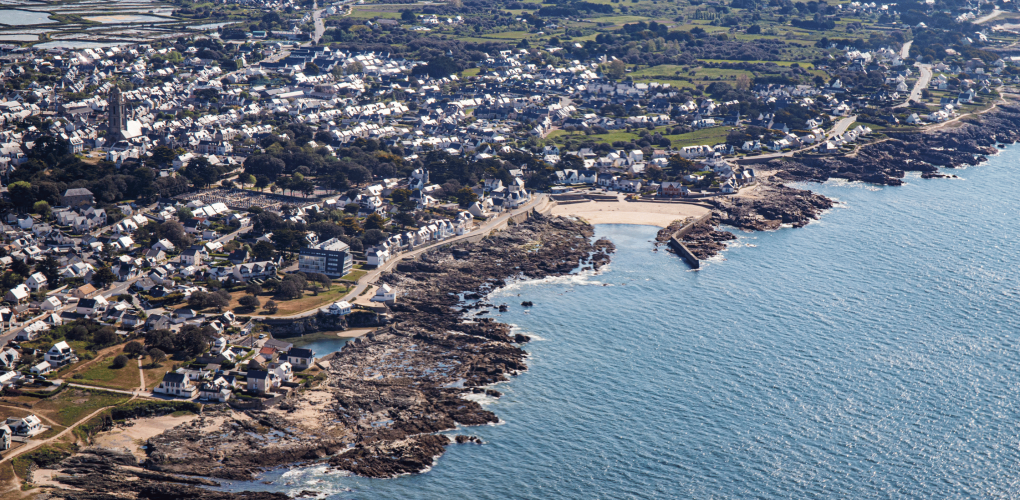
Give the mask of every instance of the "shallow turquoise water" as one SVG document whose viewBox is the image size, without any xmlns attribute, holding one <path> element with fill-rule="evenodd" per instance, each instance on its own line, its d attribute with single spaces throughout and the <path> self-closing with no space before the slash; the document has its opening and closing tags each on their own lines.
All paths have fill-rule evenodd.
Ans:
<svg viewBox="0 0 1020 500">
<path fill-rule="evenodd" d="M 598 234 L 615 240 L 619 250 L 603 274 L 517 284 L 497 293 L 492 301 L 512 306 L 500 319 L 531 335 L 529 371 L 498 387 L 506 396 L 487 405 L 504 423 L 459 431 L 481 436 L 486 445 L 453 445 L 429 473 L 386 480 L 345 477 L 311 468 L 265 475 L 274 485 L 248 484 L 249 488 L 296 492 L 307 488 L 331 493 L 329 498 L 975 498 L 1020 496 L 1020 389 L 1017 300 L 1020 293 L 1017 228 L 1020 149 L 1013 148 L 982 166 L 960 171 L 961 180 L 924 180 L 910 176 L 903 187 L 879 188 L 850 182 L 808 186 L 843 202 L 817 222 L 800 229 L 741 235 L 736 245 L 698 272 L 689 271 L 674 255 L 650 250 L 655 228 L 638 226 L 598 226 Z M 521 300 L 535 301 L 530 311 L 518 306 Z"/>
</svg>

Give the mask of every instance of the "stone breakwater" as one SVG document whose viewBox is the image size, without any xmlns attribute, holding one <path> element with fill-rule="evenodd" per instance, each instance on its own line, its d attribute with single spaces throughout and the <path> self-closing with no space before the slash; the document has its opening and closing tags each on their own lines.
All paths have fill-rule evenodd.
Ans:
<svg viewBox="0 0 1020 500">
<path fill-rule="evenodd" d="M 496 415 L 468 397 L 476 393 L 499 398 L 500 392 L 485 387 L 526 369 L 525 335 L 512 335 L 508 325 L 467 314 L 476 309 L 495 306 L 479 302 L 467 305 L 462 297 L 481 297 L 512 280 L 566 275 L 580 269 L 598 269 L 608 263 L 615 246 L 607 240 L 593 241 L 594 230 L 590 225 L 564 218 L 536 216 L 476 243 L 432 249 L 381 278 L 402 293 L 394 309 L 394 324 L 347 344 L 331 361 L 326 380 L 293 396 L 274 409 L 238 411 L 222 405 L 207 405 L 201 416 L 146 440 L 146 459 L 137 464 L 125 462 L 124 453 L 108 453 L 95 449 L 73 456 L 54 468 L 76 476 L 60 476 L 57 481 L 67 486 L 58 493 L 65 498 L 97 499 L 118 498 L 116 491 L 133 491 L 138 498 L 186 498 L 213 482 L 192 477 L 252 480 L 259 471 L 326 461 L 332 468 L 374 478 L 426 471 L 450 444 L 482 444 L 477 437 L 462 435 L 453 437 L 437 434 L 457 427 L 499 422 Z M 275 494 L 209 492 L 207 498 L 268 500 L 287 496 Z"/>
</svg>

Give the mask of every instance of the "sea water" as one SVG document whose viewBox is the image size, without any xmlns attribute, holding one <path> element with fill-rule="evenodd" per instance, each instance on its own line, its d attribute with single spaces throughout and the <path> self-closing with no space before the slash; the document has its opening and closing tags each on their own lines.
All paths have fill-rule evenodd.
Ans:
<svg viewBox="0 0 1020 500">
<path fill-rule="evenodd" d="M 618 245 L 610 266 L 601 273 L 516 284 L 493 295 L 492 302 L 509 304 L 509 311 L 495 317 L 536 339 L 527 345 L 529 371 L 496 387 L 506 395 L 484 403 L 501 418 L 501 425 L 464 428 L 456 432 L 481 436 L 485 445 L 452 445 L 428 473 L 383 480 L 326 473 L 323 466 L 267 474 L 260 478 L 275 484 L 245 483 L 232 489 L 319 490 L 334 498 L 372 499 L 519 498 L 1008 498 L 1020 496 L 1020 303 L 1020 225 L 1020 149 L 1011 148 L 982 166 L 958 171 L 959 180 L 924 180 L 909 174 L 903 187 L 879 187 L 842 181 L 804 186 L 839 200 L 841 204 L 804 228 L 744 234 L 721 256 L 694 272 L 673 254 L 652 249 L 655 227 L 626 225 L 598 226 L 595 231 Z M 534 301 L 532 309 L 519 306 L 522 300 Z"/>
</svg>

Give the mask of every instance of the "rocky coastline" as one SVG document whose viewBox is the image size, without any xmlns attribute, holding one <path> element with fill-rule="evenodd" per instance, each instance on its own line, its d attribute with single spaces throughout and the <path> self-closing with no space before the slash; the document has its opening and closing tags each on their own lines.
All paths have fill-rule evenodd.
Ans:
<svg viewBox="0 0 1020 500">
<path fill-rule="evenodd" d="M 270 500 L 289 497 L 279 493 L 221 492 L 206 489 L 220 479 L 252 480 L 257 473 L 280 467 L 324 462 L 337 471 L 381 478 L 426 471 L 448 446 L 482 444 L 475 436 L 438 434 L 463 426 L 497 423 L 499 417 L 468 397 L 476 393 L 499 398 L 500 393 L 486 386 L 503 381 L 526 368 L 525 335 L 513 335 L 509 326 L 477 315 L 488 310 L 532 305 L 487 303 L 485 296 L 512 280 L 566 275 L 580 268 L 597 270 L 607 263 L 615 247 L 607 240 L 593 241 L 593 227 L 573 219 L 536 216 L 476 243 L 436 248 L 400 265 L 380 280 L 401 291 L 391 324 L 350 343 L 332 359 L 327 379 L 272 409 L 240 411 L 208 406 L 201 416 L 146 441 L 146 460 L 108 450 L 88 447 L 53 467 L 65 473 L 54 480 L 67 487 L 52 489 L 54 498 L 83 499 L 146 498 L 201 498 Z M 750 231 L 774 230 L 784 225 L 802 227 L 834 205 L 831 198 L 787 186 L 783 182 L 822 181 L 835 178 L 898 186 L 908 170 L 928 178 L 945 176 L 938 169 L 980 164 L 1001 145 L 1020 141 L 1020 106 L 1000 105 L 997 109 L 954 127 L 930 132 L 888 133 L 889 138 L 859 147 L 854 153 L 832 157 L 797 156 L 769 161 L 757 169 L 776 171 L 753 195 L 712 200 L 712 218 L 706 223 L 698 224 L 683 237 L 685 244 L 701 259 L 717 254 L 734 235 L 716 228 L 723 224 Z M 314 319 L 289 328 L 296 333 L 335 326 Z"/>
<path fill-rule="evenodd" d="M 769 161 L 761 169 L 777 171 L 776 178 L 785 181 L 826 181 L 832 177 L 892 186 L 901 184 L 906 171 L 920 172 L 923 177 L 940 177 L 939 168 L 957 168 L 970 165 L 978 165 L 997 152 L 997 145 L 1014 143 L 1020 140 L 1020 106 L 1011 103 L 999 105 L 993 110 L 932 131 L 887 132 L 888 139 L 861 146 L 851 153 L 845 155 L 818 157 L 803 155 Z"/>
<path fill-rule="evenodd" d="M 513 280 L 566 275 L 581 269 L 598 269 L 608 263 L 615 246 L 607 240 L 593 241 L 594 228 L 580 221 L 537 215 L 478 242 L 434 248 L 380 278 L 401 292 L 400 300 L 392 307 L 393 324 L 349 343 L 331 359 L 327 380 L 292 397 L 279 406 L 263 410 L 236 411 L 223 406 L 207 405 L 200 416 L 146 440 L 146 460 L 132 462 L 130 454 L 91 449 L 77 453 L 54 467 L 63 473 L 54 480 L 66 486 L 53 492 L 60 498 L 93 500 L 123 498 L 118 492 L 131 492 L 132 498 L 189 498 L 218 479 L 253 480 L 256 474 L 278 467 L 326 462 L 334 470 L 381 478 L 426 471 L 449 445 L 481 445 L 479 438 L 467 435 L 450 436 L 438 433 L 466 426 L 496 423 L 499 417 L 467 397 L 476 393 L 498 398 L 502 394 L 484 386 L 503 381 L 526 368 L 525 335 L 512 335 L 508 325 L 475 316 L 475 310 L 500 308 L 484 302 L 484 296 Z M 268 500 L 287 497 L 281 494 L 210 492 L 197 495 L 204 498 Z"/>
</svg>

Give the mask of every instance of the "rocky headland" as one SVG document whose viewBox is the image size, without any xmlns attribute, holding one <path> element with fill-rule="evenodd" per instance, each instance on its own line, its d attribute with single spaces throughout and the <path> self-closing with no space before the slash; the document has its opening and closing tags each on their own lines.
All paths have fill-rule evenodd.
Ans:
<svg viewBox="0 0 1020 500">
<path fill-rule="evenodd" d="M 510 326 L 473 315 L 475 309 L 500 307 L 484 303 L 484 296 L 512 280 L 565 275 L 581 269 L 598 269 L 607 263 L 614 246 L 607 240 L 593 241 L 593 227 L 567 218 L 535 216 L 478 242 L 436 248 L 400 265 L 381 279 L 401 292 L 391 325 L 350 343 L 332 358 L 326 381 L 296 394 L 277 407 L 261 410 L 236 411 L 225 406 L 207 405 L 199 417 L 147 439 L 144 460 L 138 461 L 121 452 L 92 448 L 72 456 L 55 467 L 60 472 L 54 480 L 66 487 L 54 491 L 59 497 L 78 499 L 137 498 L 207 498 L 268 500 L 287 497 L 278 494 L 209 492 L 202 490 L 219 479 L 252 480 L 257 473 L 278 467 L 326 461 L 333 469 L 371 477 L 388 477 L 427 470 L 450 444 L 482 444 L 476 436 L 437 434 L 457 427 L 497 423 L 499 417 L 468 397 L 475 393 L 497 398 L 502 394 L 484 386 L 507 379 L 526 368 L 525 335 L 511 335 Z"/>
<path fill-rule="evenodd" d="M 569 218 L 536 216 L 476 243 L 439 247 L 401 264 L 380 279 L 401 292 L 400 300 L 392 307 L 393 324 L 352 342 L 332 358 L 326 380 L 297 394 L 276 408 L 238 411 L 209 405 L 198 418 L 148 439 L 143 461 L 123 452 L 88 447 L 53 467 L 64 473 L 53 480 L 65 487 L 51 489 L 54 498 L 85 499 L 142 498 L 200 498 L 269 500 L 287 497 L 283 494 L 208 491 L 220 479 L 248 480 L 271 468 L 326 462 L 332 469 L 377 478 L 424 471 L 452 444 L 482 444 L 475 436 L 439 434 L 459 426 L 498 423 L 498 416 L 468 397 L 476 393 L 498 398 L 501 393 L 485 386 L 503 381 L 526 368 L 525 335 L 512 335 L 509 326 L 477 315 L 484 311 L 531 305 L 527 300 L 519 304 L 490 304 L 485 295 L 512 280 L 564 275 L 580 269 L 597 269 L 606 264 L 615 247 L 607 240 L 593 241 L 593 227 Z M 996 110 L 943 129 L 927 132 L 892 133 L 849 154 L 829 157 L 798 156 L 773 160 L 756 168 L 776 171 L 751 194 L 711 200 L 712 216 L 706 223 L 699 223 L 683 236 L 684 243 L 701 259 L 720 252 L 733 234 L 716 228 L 724 224 L 751 231 L 778 229 L 782 224 L 800 228 L 834 205 L 832 200 L 809 191 L 786 186 L 784 182 L 819 181 L 836 178 L 898 186 L 907 171 L 921 172 L 923 177 L 945 177 L 938 169 L 978 164 L 996 151 L 996 146 L 1020 140 L 1020 107 L 1000 105 Z M 294 333 L 336 326 L 315 318 L 290 328 Z"/>
</svg>

